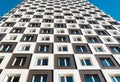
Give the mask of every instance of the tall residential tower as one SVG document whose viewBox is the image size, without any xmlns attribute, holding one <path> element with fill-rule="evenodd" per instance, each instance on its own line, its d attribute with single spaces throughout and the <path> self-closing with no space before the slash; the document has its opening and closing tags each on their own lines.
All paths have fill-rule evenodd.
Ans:
<svg viewBox="0 0 120 82">
<path fill-rule="evenodd" d="M 5 15 L 0 19 L 0 82 L 120 82 L 120 23 L 116 21 L 108 15 L 94 6 L 86 0 L 25 0 L 20 4 Z"/>
</svg>

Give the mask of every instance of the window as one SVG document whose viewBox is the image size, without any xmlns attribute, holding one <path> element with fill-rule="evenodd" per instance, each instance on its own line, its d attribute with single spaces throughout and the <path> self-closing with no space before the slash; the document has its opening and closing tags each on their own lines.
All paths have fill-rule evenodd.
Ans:
<svg viewBox="0 0 120 82">
<path fill-rule="evenodd" d="M 17 36 L 11 36 L 10 35 L 9 40 L 16 40 Z"/>
<path fill-rule="evenodd" d="M 77 46 L 75 47 L 76 51 L 76 52 L 85 53 L 87 52 L 87 48 L 84 46 Z"/>
<path fill-rule="evenodd" d="M 103 52 L 103 51 L 102 47 L 95 47 L 95 51 L 98 52 Z"/>
<path fill-rule="evenodd" d="M 56 69 L 76 69 L 76 67 L 73 55 L 69 54 L 64 55 L 66 54 L 55 54 L 54 61 L 55 70 Z"/>
<path fill-rule="evenodd" d="M 20 22 L 30 22 L 30 19 L 21 19 Z"/>
<path fill-rule="evenodd" d="M 76 21 L 74 20 L 66 20 L 66 23 L 76 23 Z"/>
<path fill-rule="evenodd" d="M 44 66 L 48 65 L 48 58 L 38 58 L 36 64 L 38 66 Z"/>
<path fill-rule="evenodd" d="M 29 29 L 29 31 L 27 32 L 34 33 L 36 32 L 36 29 Z"/>
<path fill-rule="evenodd" d="M 110 46 L 110 48 L 113 54 L 114 53 L 120 53 L 120 47 L 118 46 Z"/>
<path fill-rule="evenodd" d="M 101 30 L 97 31 L 96 31 L 98 35 L 109 35 L 108 32 L 107 32 L 104 30 L 99 31 Z"/>
<path fill-rule="evenodd" d="M 29 15 L 31 15 L 35 13 L 33 12 L 27 12 L 24 14 Z"/>
<path fill-rule="evenodd" d="M 13 28 L 11 31 L 11 33 L 23 33 L 25 29 L 26 28 Z"/>
<path fill-rule="evenodd" d="M 115 29 L 114 27 L 110 25 L 108 25 L 104 26 L 106 25 L 102 26 L 106 29 L 110 30 Z"/>
<path fill-rule="evenodd" d="M 15 42 L 4 42 L 0 44 L 0 52 L 12 52 L 14 49 L 17 43 Z"/>
<path fill-rule="evenodd" d="M 40 27 L 41 25 L 41 23 L 31 23 L 30 22 L 29 27 Z"/>
<path fill-rule="evenodd" d="M 75 41 L 82 41 L 80 37 L 76 37 L 72 39 Z"/>
<path fill-rule="evenodd" d="M 33 54 L 29 54 L 25 53 L 26 54 L 13 54 L 12 57 L 11 57 L 9 62 L 8 63 L 6 68 L 9 69 L 28 69 L 29 67 L 29 66 L 31 59 L 31 55 Z"/>
<path fill-rule="evenodd" d="M 47 82 L 47 75 L 34 75 L 33 77 L 33 81 L 31 82 Z"/>
<path fill-rule="evenodd" d="M 53 52 L 53 48 L 52 45 L 53 47 L 52 43 L 37 43 L 36 46 L 35 52 L 38 53 L 52 53 Z"/>
<path fill-rule="evenodd" d="M 101 40 L 97 37 L 86 37 L 88 41 L 88 42 L 93 43 L 99 43 L 100 41 Z"/>
<path fill-rule="evenodd" d="M 76 54 L 81 54 L 79 53 L 83 54 L 82 53 L 90 54 L 91 52 L 89 46 L 86 44 L 82 44 L 74 43 L 72 44 L 73 48 L 73 49 Z"/>
<path fill-rule="evenodd" d="M 16 57 L 13 62 L 12 65 L 13 66 L 24 66 L 26 61 L 26 57 Z"/>
<path fill-rule="evenodd" d="M 12 27 L 16 24 L 13 22 L 7 22 L 2 25 L 4 27 Z"/>
<path fill-rule="evenodd" d="M 55 19 L 64 19 L 64 16 L 55 16 Z"/>
<path fill-rule="evenodd" d="M 41 29 L 40 32 L 42 34 L 53 34 L 53 29 Z"/>
<path fill-rule="evenodd" d="M 115 76 L 111 76 L 113 82 L 120 82 L 120 76 L 118 75 L 113 75 Z"/>
<path fill-rule="evenodd" d="M 29 51 L 30 47 L 30 45 L 22 45 L 24 46 L 20 46 L 19 50 L 22 51 Z"/>
<path fill-rule="evenodd" d="M 5 44 L 0 47 L 0 51 L 4 52 L 9 51 L 11 50 L 9 49 L 13 46 L 10 44 Z"/>
<path fill-rule="evenodd" d="M 98 22 L 96 21 L 88 21 L 89 24 L 98 24 Z"/>
<path fill-rule="evenodd" d="M 52 80 L 53 76 L 52 78 L 53 74 L 53 71 L 51 70 L 30 70 L 28 75 L 27 82 L 53 82 L 53 78 Z"/>
<path fill-rule="evenodd" d="M 54 25 L 56 29 L 57 28 L 66 28 L 66 24 L 62 23 L 64 24 L 60 23 L 62 24 L 56 24 Z"/>
<path fill-rule="evenodd" d="M 103 17 L 108 18 L 110 16 L 106 15 L 100 15 Z"/>
<path fill-rule="evenodd" d="M 57 33 L 64 33 L 64 30 L 57 30 Z"/>
<path fill-rule="evenodd" d="M 99 17 L 100 18 L 96 17 L 98 18 L 94 18 L 99 21 L 104 21 L 104 19 Z"/>
<path fill-rule="evenodd" d="M 66 42 L 66 37 L 57 37 L 57 42 Z"/>
<path fill-rule="evenodd" d="M 72 14 L 70 13 L 66 13 L 63 15 L 68 16 L 72 16 Z"/>
<path fill-rule="evenodd" d="M 84 20 L 86 18 L 82 17 L 74 17 L 77 19 Z"/>
<path fill-rule="evenodd" d="M 73 82 L 73 77 L 69 75 L 67 76 L 60 76 L 60 82 Z"/>
<path fill-rule="evenodd" d="M 96 74 L 86 74 L 85 77 L 85 82 L 101 82 L 98 75 Z"/>
<path fill-rule="evenodd" d="M 53 13 L 45 13 L 45 15 L 53 15 Z"/>
<path fill-rule="evenodd" d="M 109 22 L 110 24 L 115 25 L 120 25 L 118 22 L 112 21 L 114 22 Z"/>
<path fill-rule="evenodd" d="M 41 40 L 44 41 L 49 41 L 50 39 L 50 37 L 48 36 L 44 37 L 43 36 Z"/>
<path fill-rule="evenodd" d="M 81 81 L 84 82 L 106 82 L 106 81 L 101 71 L 99 70 L 80 70 L 79 73 L 80 71 Z"/>
<path fill-rule="evenodd" d="M 15 18 L 19 18 L 23 15 L 14 15 L 11 17 Z"/>
<path fill-rule="evenodd" d="M 80 59 L 80 62 L 82 66 L 91 66 L 92 65 L 90 59 Z"/>
<path fill-rule="evenodd" d="M 71 66 L 70 59 L 71 58 L 59 58 L 58 61 L 58 65 L 62 67 L 67 67 Z"/>
<path fill-rule="evenodd" d="M 54 38 L 55 42 L 69 42 L 69 37 L 66 35 L 55 35 L 55 40 Z"/>
<path fill-rule="evenodd" d="M 80 24 L 80 26 L 79 24 L 80 28 L 85 29 L 91 29 L 90 25 L 88 25 Z"/>
<path fill-rule="evenodd" d="M 103 67 L 109 67 L 114 66 L 114 65 L 110 58 L 100 58 L 101 64 L 102 62 Z"/>
<path fill-rule="evenodd" d="M 68 51 L 68 50 L 67 46 L 59 46 L 58 49 L 58 51 Z"/>
<path fill-rule="evenodd" d="M 85 17 L 91 17 L 91 15 L 89 14 L 81 14 Z"/>
<path fill-rule="evenodd" d="M 42 18 L 44 16 L 40 15 L 34 15 L 33 18 Z"/>
<path fill-rule="evenodd" d="M 69 30 L 69 34 L 75 34 L 73 35 L 80 34 L 81 34 L 81 31 L 78 29 L 69 29 L 68 32 Z"/>
<path fill-rule="evenodd" d="M 20 76 L 21 75 L 14 75 L 12 76 L 7 76 L 7 78 L 6 80 L 5 78 L 6 82 L 19 82 Z"/>
<path fill-rule="evenodd" d="M 112 42 L 111 38 L 105 38 L 104 40 L 107 42 Z"/>
<path fill-rule="evenodd" d="M 49 45 L 43 45 L 39 46 L 38 52 L 39 51 L 40 52 L 48 52 L 49 50 Z"/>
<path fill-rule="evenodd" d="M 34 36 L 26 36 L 25 38 L 24 36 L 24 41 L 32 41 L 33 37 Z"/>
<path fill-rule="evenodd" d="M 21 40 L 21 41 L 28 42 L 35 42 L 37 38 L 37 35 L 35 34 L 31 35 L 33 34 L 24 34 Z"/>
<path fill-rule="evenodd" d="M 54 20 L 52 19 L 43 19 L 43 22 L 49 23 L 53 23 Z"/>
</svg>

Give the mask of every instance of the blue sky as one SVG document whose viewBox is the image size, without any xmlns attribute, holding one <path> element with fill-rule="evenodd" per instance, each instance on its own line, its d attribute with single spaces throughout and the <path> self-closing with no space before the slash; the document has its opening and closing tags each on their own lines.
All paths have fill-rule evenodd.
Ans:
<svg viewBox="0 0 120 82">
<path fill-rule="evenodd" d="M 115 19 L 119 21 L 120 21 L 120 0 L 87 0 L 92 3 L 96 6 L 101 9 L 105 12 L 110 15 Z M 11 9 L 13 8 L 22 1 L 24 0 L 0 0 L 0 16 L 1 16 L 6 13 Z"/>
</svg>

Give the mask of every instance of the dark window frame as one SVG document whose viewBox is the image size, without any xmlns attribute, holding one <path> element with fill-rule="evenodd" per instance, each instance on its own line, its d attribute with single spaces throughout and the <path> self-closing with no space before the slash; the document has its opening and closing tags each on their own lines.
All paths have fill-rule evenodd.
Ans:
<svg viewBox="0 0 120 82">
<path fill-rule="evenodd" d="M 118 64 L 115 60 L 111 55 L 97 55 L 95 56 L 99 64 L 102 69 L 116 69 L 120 68 Z M 111 60 L 113 64 L 113 66 L 104 67 L 101 62 L 100 59 L 103 58 L 107 58 L 111 59 Z"/>
<path fill-rule="evenodd" d="M 13 69 L 13 68 L 18 69 L 28 69 L 29 67 L 29 65 L 31 60 L 32 54 L 13 54 L 11 58 L 6 67 L 6 68 Z M 26 58 L 25 62 L 23 66 L 12 65 L 15 60 L 14 59 L 18 57 L 19 58 Z"/>
<path fill-rule="evenodd" d="M 75 61 L 73 55 L 72 54 L 66 55 L 61 54 L 63 55 L 60 54 L 58 55 L 59 54 L 55 54 L 54 60 L 55 60 L 54 64 L 54 68 L 57 69 L 76 69 Z M 59 58 L 70 58 L 70 66 L 59 66 L 58 62 L 59 60 Z"/>
</svg>

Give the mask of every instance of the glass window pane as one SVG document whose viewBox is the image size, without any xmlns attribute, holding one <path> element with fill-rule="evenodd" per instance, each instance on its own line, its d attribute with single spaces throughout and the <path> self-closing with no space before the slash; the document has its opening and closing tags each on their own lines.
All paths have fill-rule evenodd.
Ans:
<svg viewBox="0 0 120 82">
<path fill-rule="evenodd" d="M 27 46 L 26 45 L 25 51 L 29 51 L 29 48 L 31 47 Z"/>
<path fill-rule="evenodd" d="M 48 59 L 43 59 L 43 64 L 41 65 L 48 65 Z"/>
<path fill-rule="evenodd" d="M 101 62 L 104 67 L 107 67 L 108 65 L 105 60 L 106 59 L 101 59 Z"/>
<path fill-rule="evenodd" d="M 63 47 L 63 51 L 67 51 L 67 47 Z"/>
<path fill-rule="evenodd" d="M 120 82 L 120 76 L 116 76 L 117 81 Z"/>
<path fill-rule="evenodd" d="M 44 46 L 40 46 L 40 50 L 38 51 L 43 52 L 44 52 Z"/>
<path fill-rule="evenodd" d="M 66 77 L 67 81 L 68 82 L 73 82 L 73 80 L 72 76 L 68 76 Z"/>
<path fill-rule="evenodd" d="M 20 76 L 15 76 L 12 82 L 19 82 Z"/>
<path fill-rule="evenodd" d="M 65 81 L 64 77 L 61 77 L 61 82 L 65 82 Z"/>
<path fill-rule="evenodd" d="M 46 52 L 50 51 L 49 50 L 49 46 L 46 46 Z"/>
<path fill-rule="evenodd" d="M 93 82 L 91 75 L 85 75 L 85 81 L 88 82 Z"/>
<path fill-rule="evenodd" d="M 86 64 L 87 65 L 91 65 L 91 63 L 89 59 L 87 59 L 85 60 Z"/>
<path fill-rule="evenodd" d="M 80 61 L 83 66 L 85 65 L 83 59 L 80 60 Z"/>
<path fill-rule="evenodd" d="M 111 59 L 107 59 L 108 63 L 110 66 L 114 66 L 113 61 L 112 63 Z"/>
<path fill-rule="evenodd" d="M 43 81 L 41 82 L 47 82 L 47 76 L 43 76 Z"/>
<path fill-rule="evenodd" d="M 98 52 L 103 52 L 102 48 L 97 48 L 98 50 Z"/>
<path fill-rule="evenodd" d="M 68 66 L 70 66 L 71 65 L 70 60 L 70 58 L 66 58 L 67 67 Z"/>
<path fill-rule="evenodd" d="M 95 82 L 100 82 L 98 75 L 93 75 L 94 79 Z"/>
<path fill-rule="evenodd" d="M 85 46 L 82 47 L 83 51 L 83 52 L 87 52 L 87 50 Z"/>
<path fill-rule="evenodd" d="M 40 76 L 35 76 L 34 78 L 34 82 L 40 82 L 41 78 Z"/>
<path fill-rule="evenodd" d="M 110 77 L 112 78 L 112 82 L 116 82 L 115 78 L 113 77 L 115 76 Z"/>
<path fill-rule="evenodd" d="M 65 63 L 63 58 L 61 58 L 60 61 L 60 66 L 65 66 Z"/>
<path fill-rule="evenodd" d="M 38 59 L 37 61 L 37 65 L 41 65 L 41 59 Z"/>
</svg>

